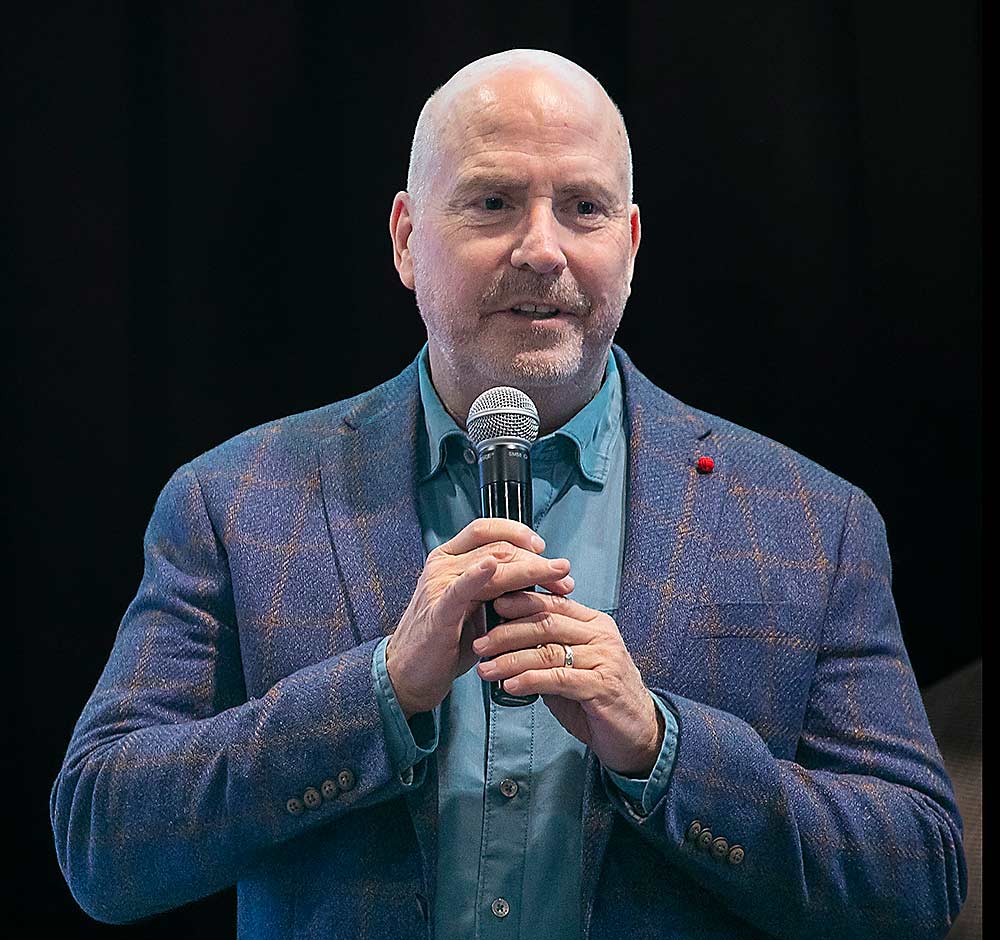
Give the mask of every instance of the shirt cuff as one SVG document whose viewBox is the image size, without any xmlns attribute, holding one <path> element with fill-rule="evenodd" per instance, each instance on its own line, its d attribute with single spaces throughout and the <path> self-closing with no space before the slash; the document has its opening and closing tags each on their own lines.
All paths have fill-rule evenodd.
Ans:
<svg viewBox="0 0 1000 940">
<path fill-rule="evenodd" d="M 605 767 L 604 771 L 617 788 L 632 804 L 641 809 L 643 815 L 648 815 L 666 792 L 677 749 L 678 727 L 676 719 L 673 713 L 655 693 L 649 692 L 663 717 L 665 725 L 662 745 L 654 767 L 649 776 L 643 779 L 627 777 Z"/>
<path fill-rule="evenodd" d="M 407 721 L 393 689 L 385 663 L 385 652 L 389 639 L 388 635 L 374 648 L 372 664 L 373 682 L 385 732 L 388 752 L 392 763 L 401 781 L 408 786 L 418 786 L 423 780 L 427 768 L 422 761 L 433 753 L 438 744 L 439 730 L 439 707 L 430 712 L 422 712 L 415 714 Z M 416 780 L 414 778 L 414 767 L 420 764 Z"/>
</svg>

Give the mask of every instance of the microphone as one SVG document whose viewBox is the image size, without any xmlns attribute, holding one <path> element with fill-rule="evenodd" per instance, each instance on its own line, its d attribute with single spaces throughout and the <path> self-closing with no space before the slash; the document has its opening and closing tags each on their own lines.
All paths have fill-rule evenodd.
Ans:
<svg viewBox="0 0 1000 940">
<path fill-rule="evenodd" d="M 466 424 L 468 437 L 477 451 L 481 494 L 481 516 L 485 518 L 503 518 L 515 520 L 531 527 L 533 522 L 530 447 L 538 436 L 539 420 L 536 407 L 528 395 L 514 387 L 498 386 L 484 392 L 472 403 Z M 531 705 L 538 697 L 537 692 L 526 696 L 517 696 L 505 691 L 502 680 L 490 682 L 490 698 L 495 704 L 509 706 Z M 487 631 L 502 621 L 491 600 L 485 606 Z"/>
</svg>

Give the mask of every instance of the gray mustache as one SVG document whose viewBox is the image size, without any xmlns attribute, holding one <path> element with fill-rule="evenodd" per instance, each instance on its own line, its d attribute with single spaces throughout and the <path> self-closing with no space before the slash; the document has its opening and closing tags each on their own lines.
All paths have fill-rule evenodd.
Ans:
<svg viewBox="0 0 1000 940">
<path fill-rule="evenodd" d="M 489 308 L 503 307 L 505 303 L 511 303 L 517 299 L 528 297 L 534 298 L 539 304 L 546 304 L 577 313 L 588 313 L 592 306 L 590 299 L 582 292 L 571 287 L 550 283 L 540 283 L 536 281 L 515 283 L 505 279 L 484 295 L 483 306 Z"/>
</svg>

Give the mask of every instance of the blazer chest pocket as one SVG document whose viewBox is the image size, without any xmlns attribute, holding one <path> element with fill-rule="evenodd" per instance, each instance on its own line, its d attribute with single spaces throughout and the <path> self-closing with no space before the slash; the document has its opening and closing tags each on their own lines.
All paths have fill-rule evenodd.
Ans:
<svg viewBox="0 0 1000 940">
<path fill-rule="evenodd" d="M 791 603 L 703 603 L 692 607 L 679 668 L 675 672 L 684 687 L 684 696 L 735 715 L 751 724 L 776 756 L 790 759 L 794 756 L 815 668 L 824 611 L 821 607 Z"/>
</svg>

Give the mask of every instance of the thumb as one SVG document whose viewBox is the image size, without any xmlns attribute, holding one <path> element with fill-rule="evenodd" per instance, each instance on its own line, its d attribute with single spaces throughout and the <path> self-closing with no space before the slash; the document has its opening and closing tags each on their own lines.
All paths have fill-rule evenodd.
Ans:
<svg viewBox="0 0 1000 940">
<path fill-rule="evenodd" d="M 485 606 L 481 602 L 477 609 L 464 620 L 459 649 L 459 655 L 456 677 L 464 674 L 477 663 L 480 657 L 472 649 L 472 644 L 476 638 L 485 634 L 486 628 Z"/>
<path fill-rule="evenodd" d="M 479 563 L 468 568 L 452 582 L 444 592 L 439 603 L 441 622 L 448 624 L 463 622 L 470 613 L 470 607 L 474 604 L 482 605 L 481 593 L 484 587 L 489 582 L 497 568 L 498 560 L 491 554 Z"/>
</svg>

